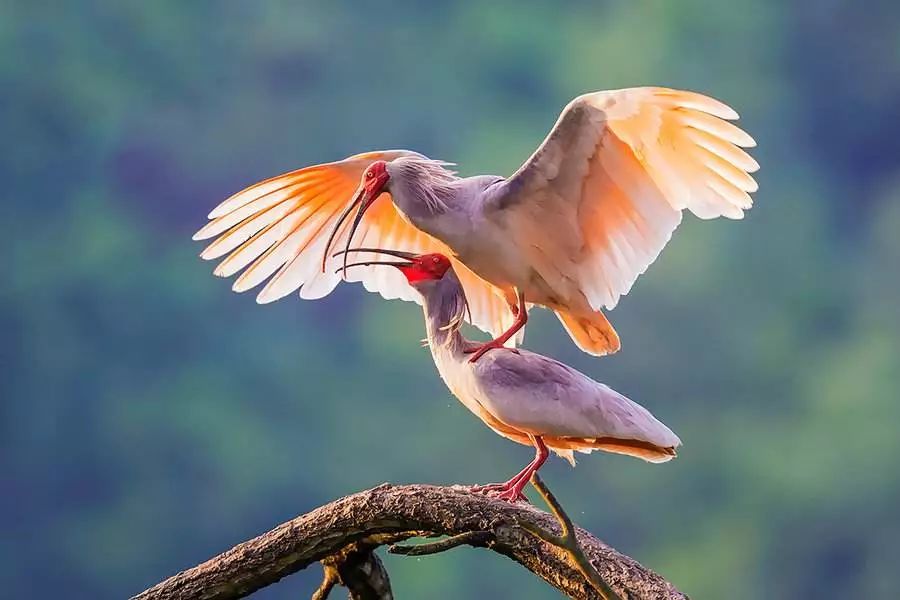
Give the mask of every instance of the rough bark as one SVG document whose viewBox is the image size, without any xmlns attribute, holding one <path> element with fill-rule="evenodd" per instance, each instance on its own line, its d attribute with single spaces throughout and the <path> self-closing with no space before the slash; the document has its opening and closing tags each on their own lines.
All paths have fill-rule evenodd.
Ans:
<svg viewBox="0 0 900 600">
<path fill-rule="evenodd" d="M 554 516 L 525 504 L 514 505 L 470 492 L 463 488 L 422 485 L 384 485 L 333 501 L 170 578 L 136 596 L 132 600 L 221 600 L 242 598 L 320 560 L 325 568 L 325 578 L 315 597 L 325 598 L 334 584 L 347 586 L 353 598 L 392 598 L 386 571 L 373 552 L 376 547 L 419 536 L 460 536 L 457 541 L 431 551 L 435 552 L 460 544 L 489 548 L 514 560 L 571 598 L 594 600 L 601 597 L 587 581 L 564 550 L 540 539 L 528 531 L 541 530 L 554 534 L 562 531 Z M 576 527 L 575 534 L 583 553 L 606 583 L 623 599 L 686 599 L 672 584 L 632 559 L 611 548 L 587 532 Z M 398 553 L 411 553 L 402 547 Z"/>
</svg>

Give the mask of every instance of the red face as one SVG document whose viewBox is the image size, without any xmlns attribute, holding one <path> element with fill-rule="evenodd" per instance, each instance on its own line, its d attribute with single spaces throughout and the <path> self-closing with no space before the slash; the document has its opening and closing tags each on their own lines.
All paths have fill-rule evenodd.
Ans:
<svg viewBox="0 0 900 600">
<path fill-rule="evenodd" d="M 397 267 L 406 277 L 410 284 L 414 284 L 418 282 L 432 280 L 440 280 L 451 266 L 450 260 L 442 254 L 438 253 L 432 253 L 430 254 L 420 255 L 410 259 L 410 264 Z"/>
<path fill-rule="evenodd" d="M 350 244 L 356 231 L 360 224 L 365 212 L 380 195 L 390 178 L 385 161 L 379 160 L 374 162 L 364 171 L 361 189 L 337 220 L 326 243 L 326 247 L 322 260 L 322 268 L 324 272 L 329 251 L 343 224 L 348 219 L 355 208 L 356 214 L 351 225 L 344 252 L 345 257 L 350 248 Z"/>
<path fill-rule="evenodd" d="M 387 170 L 385 161 L 380 160 L 372 163 L 366 170 L 364 174 L 363 181 L 364 194 L 363 203 L 366 207 L 377 198 L 390 178 Z"/>
</svg>

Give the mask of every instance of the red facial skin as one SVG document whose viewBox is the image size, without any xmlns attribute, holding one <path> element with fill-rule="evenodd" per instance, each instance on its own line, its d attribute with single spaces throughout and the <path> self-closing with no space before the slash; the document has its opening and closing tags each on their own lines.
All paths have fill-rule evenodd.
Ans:
<svg viewBox="0 0 900 600">
<path fill-rule="evenodd" d="M 440 280 L 451 266 L 450 260 L 445 256 L 439 253 L 433 253 L 418 256 L 412 259 L 410 265 L 398 266 L 399 270 L 404 274 L 411 285 L 417 282 L 431 280 Z"/>
<path fill-rule="evenodd" d="M 371 164 L 367 169 L 364 176 L 363 186 L 364 192 L 364 208 L 367 208 L 382 192 L 390 177 L 387 171 L 385 161 L 378 160 Z"/>
</svg>

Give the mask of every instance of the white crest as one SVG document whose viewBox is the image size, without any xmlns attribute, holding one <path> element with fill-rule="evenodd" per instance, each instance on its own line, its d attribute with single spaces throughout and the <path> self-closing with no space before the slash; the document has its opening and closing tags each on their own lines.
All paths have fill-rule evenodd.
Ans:
<svg viewBox="0 0 900 600">
<path fill-rule="evenodd" d="M 448 170 L 446 166 L 453 166 L 453 163 L 413 156 L 404 156 L 389 162 L 389 172 L 392 177 L 396 178 L 405 185 L 410 195 L 422 201 L 432 213 L 444 212 L 448 207 L 443 199 L 452 193 L 451 185 L 458 179 L 454 171 Z"/>
</svg>

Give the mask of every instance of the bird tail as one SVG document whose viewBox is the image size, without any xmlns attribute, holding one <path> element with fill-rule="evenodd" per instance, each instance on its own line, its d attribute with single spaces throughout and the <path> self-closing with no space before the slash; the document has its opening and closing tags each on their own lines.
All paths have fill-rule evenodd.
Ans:
<svg viewBox="0 0 900 600">
<path fill-rule="evenodd" d="M 632 440 L 620 440 L 609 438 L 602 438 L 594 441 L 592 445 L 592 449 L 598 449 L 617 454 L 621 454 L 634 457 L 639 458 L 651 463 L 661 463 L 670 461 L 677 456 L 676 447 L 662 447 L 646 442 L 640 442 Z"/>
<path fill-rule="evenodd" d="M 580 349 L 589 354 L 596 356 L 602 356 L 617 352 L 621 346 L 618 334 L 601 311 L 585 314 L 576 314 L 565 312 L 561 310 L 555 310 L 556 314 L 573 340 Z"/>
<path fill-rule="evenodd" d="M 552 451 L 562 458 L 568 461 L 571 466 L 574 467 L 576 466 L 576 462 L 574 452 L 571 448 L 561 449 L 563 448 L 551 448 Z"/>
<path fill-rule="evenodd" d="M 547 445 L 560 456 L 568 460 L 571 465 L 575 466 L 574 451 L 589 454 L 596 450 L 602 450 L 606 452 L 630 456 L 654 463 L 668 462 L 677 456 L 676 446 L 663 446 L 640 440 L 602 437 L 600 438 L 544 438 Z"/>
</svg>

